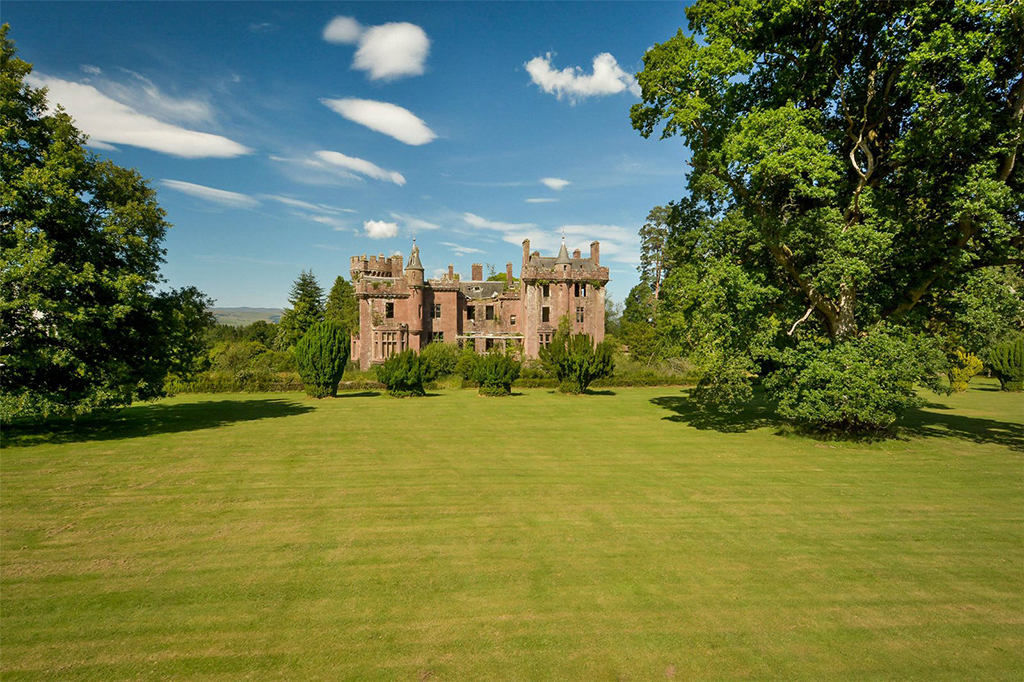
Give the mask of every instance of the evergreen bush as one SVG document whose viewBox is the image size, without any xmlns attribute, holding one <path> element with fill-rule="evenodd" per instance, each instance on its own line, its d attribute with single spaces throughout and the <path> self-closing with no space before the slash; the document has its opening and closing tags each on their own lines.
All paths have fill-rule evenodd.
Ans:
<svg viewBox="0 0 1024 682">
<path fill-rule="evenodd" d="M 295 346 L 295 355 L 298 366 L 307 394 L 314 398 L 332 397 L 336 396 L 338 384 L 343 375 L 349 352 L 349 334 L 343 325 L 333 320 L 326 320 L 313 324 Z"/>
<path fill-rule="evenodd" d="M 425 377 L 425 364 L 419 356 L 411 350 L 406 350 L 391 357 L 377 368 L 377 378 L 383 384 L 390 395 L 398 397 L 425 395 L 424 385 Z"/>
<path fill-rule="evenodd" d="M 1004 343 L 994 347 L 990 355 L 990 365 L 993 371 L 1001 382 L 1002 390 L 1017 392 L 1024 390 L 1024 339 L 1018 339 L 1017 341 Z"/>
<path fill-rule="evenodd" d="M 501 353 L 490 353 L 481 357 L 474 364 L 473 380 L 479 384 L 479 391 L 480 395 L 501 396 L 510 395 L 512 383 L 518 379 L 521 369 L 521 364 L 511 356 Z"/>
<path fill-rule="evenodd" d="M 466 347 L 461 352 L 455 368 L 455 374 L 468 381 L 473 381 L 475 374 L 475 366 L 479 359 L 479 357 L 471 347 Z"/>
<path fill-rule="evenodd" d="M 609 343 L 603 342 L 595 346 L 591 336 L 584 334 L 569 334 L 559 331 L 548 346 L 540 350 L 540 356 L 543 363 L 559 382 L 559 390 L 564 393 L 583 394 L 594 380 L 611 376 L 614 368 L 613 349 Z"/>
<path fill-rule="evenodd" d="M 440 342 L 434 342 L 426 346 L 420 353 L 420 357 L 425 366 L 425 381 L 435 381 L 456 373 L 456 368 L 462 353 L 456 345 Z"/>
</svg>

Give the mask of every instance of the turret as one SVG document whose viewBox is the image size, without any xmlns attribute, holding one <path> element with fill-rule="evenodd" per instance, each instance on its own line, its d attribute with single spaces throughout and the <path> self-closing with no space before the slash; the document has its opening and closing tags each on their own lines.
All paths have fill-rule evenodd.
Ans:
<svg viewBox="0 0 1024 682">
<path fill-rule="evenodd" d="M 405 275 L 408 282 L 411 286 L 422 286 L 424 282 L 424 269 L 421 263 L 419 255 L 419 249 L 415 242 L 414 238 L 409 264 L 405 267 Z"/>
</svg>

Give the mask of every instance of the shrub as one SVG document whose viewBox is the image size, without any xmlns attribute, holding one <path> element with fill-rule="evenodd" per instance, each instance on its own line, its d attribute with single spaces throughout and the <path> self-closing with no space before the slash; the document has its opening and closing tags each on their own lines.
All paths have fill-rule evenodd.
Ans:
<svg viewBox="0 0 1024 682">
<path fill-rule="evenodd" d="M 343 374 L 349 352 L 349 336 L 345 327 L 336 321 L 328 320 L 313 324 L 295 346 L 295 355 L 298 366 L 307 394 L 315 398 L 334 397 L 337 392 L 337 386 Z"/>
<path fill-rule="evenodd" d="M 472 348 L 467 347 L 461 351 L 454 373 L 468 381 L 472 381 L 475 370 L 475 366 L 479 359 L 479 357 Z"/>
<path fill-rule="evenodd" d="M 393 396 L 421 396 L 425 394 L 423 385 L 425 380 L 424 364 L 419 356 L 411 350 L 406 350 L 391 357 L 377 368 L 377 378 L 385 386 L 388 393 Z"/>
<path fill-rule="evenodd" d="M 591 336 L 584 334 L 566 334 L 560 331 L 555 336 L 547 347 L 541 349 L 540 355 L 543 363 L 559 382 L 559 390 L 564 393 L 581 394 L 585 392 L 592 382 L 598 379 L 611 376 L 614 366 L 612 346 L 605 342 L 595 345 Z"/>
<path fill-rule="evenodd" d="M 976 356 L 967 352 L 962 348 L 957 348 L 952 354 L 948 376 L 949 382 L 953 392 L 962 392 L 966 391 L 971 378 L 979 373 L 983 368 L 983 362 Z"/>
<path fill-rule="evenodd" d="M 887 429 L 909 409 L 924 403 L 914 388 L 920 384 L 943 393 L 939 380 L 940 371 L 945 368 L 945 356 L 934 342 L 914 337 L 901 338 L 879 330 L 867 336 L 831 344 L 819 341 L 805 341 L 778 354 L 779 368 L 765 378 L 764 384 L 770 396 L 777 400 L 780 416 L 814 427 L 847 432 L 877 432 Z"/>
<path fill-rule="evenodd" d="M 474 364 L 473 380 L 479 384 L 479 391 L 480 395 L 502 396 L 511 394 L 511 385 L 519 377 L 521 366 L 519 362 L 509 355 L 498 353 L 491 353 L 479 358 Z"/>
<path fill-rule="evenodd" d="M 1018 392 L 1024 390 L 1024 339 L 1018 339 L 1017 341 L 1001 344 L 992 349 L 990 356 L 990 366 L 1000 381 L 1003 390 Z"/>
<path fill-rule="evenodd" d="M 419 353 L 424 366 L 426 381 L 434 381 L 454 374 L 461 355 L 460 349 L 454 344 L 435 342 L 428 345 Z"/>
</svg>

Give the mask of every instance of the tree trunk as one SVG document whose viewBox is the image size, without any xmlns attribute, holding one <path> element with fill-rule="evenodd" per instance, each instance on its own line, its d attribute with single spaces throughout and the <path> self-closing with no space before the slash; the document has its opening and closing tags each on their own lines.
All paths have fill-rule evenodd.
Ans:
<svg viewBox="0 0 1024 682">
<path fill-rule="evenodd" d="M 838 305 L 838 313 L 832 333 L 833 340 L 838 341 L 853 337 L 857 332 L 857 327 L 855 315 L 855 307 L 856 297 L 855 288 L 843 282 L 840 286 Z"/>
</svg>

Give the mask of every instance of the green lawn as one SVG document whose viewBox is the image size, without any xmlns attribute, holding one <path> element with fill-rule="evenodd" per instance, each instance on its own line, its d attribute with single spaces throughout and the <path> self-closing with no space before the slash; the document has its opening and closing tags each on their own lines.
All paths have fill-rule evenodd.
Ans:
<svg viewBox="0 0 1024 682">
<path fill-rule="evenodd" d="M 830 442 L 783 434 L 763 405 L 728 419 L 691 412 L 680 389 L 617 389 L 612 393 L 572 398 L 537 389 L 506 399 L 480 398 L 468 390 L 403 401 L 365 393 L 316 402 L 297 394 L 186 396 L 124 410 L 115 420 L 46 433 L 7 430 L 2 458 L 2 607 L 0 669 L 4 679 L 249 678 L 660 680 L 668 678 L 899 679 L 1021 679 L 1024 675 L 1024 400 L 977 379 L 968 394 L 944 398 L 908 417 L 900 439 L 869 443 Z"/>
</svg>

